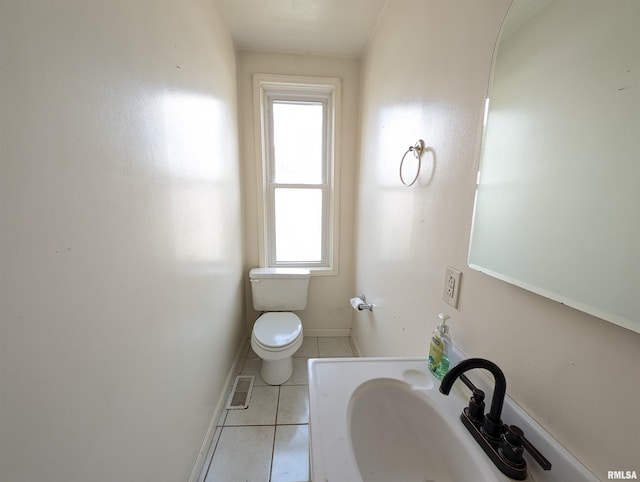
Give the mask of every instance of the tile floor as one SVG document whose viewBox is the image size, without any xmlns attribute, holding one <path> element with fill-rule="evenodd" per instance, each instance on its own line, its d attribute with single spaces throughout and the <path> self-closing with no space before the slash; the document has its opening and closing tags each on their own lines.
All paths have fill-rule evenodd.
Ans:
<svg viewBox="0 0 640 482">
<path fill-rule="evenodd" d="M 225 410 L 221 415 L 214 436 L 212 447 L 204 477 L 204 482 L 305 482 L 309 480 L 309 423 L 307 362 L 309 358 L 355 356 L 348 337 L 305 337 L 302 345 L 293 358 L 294 372 L 291 378 L 282 386 L 270 386 L 263 381 L 259 374 L 260 360 L 247 343 L 245 348 L 246 354 L 240 364 L 239 374 L 256 376 L 249 406 L 246 410 Z"/>
</svg>

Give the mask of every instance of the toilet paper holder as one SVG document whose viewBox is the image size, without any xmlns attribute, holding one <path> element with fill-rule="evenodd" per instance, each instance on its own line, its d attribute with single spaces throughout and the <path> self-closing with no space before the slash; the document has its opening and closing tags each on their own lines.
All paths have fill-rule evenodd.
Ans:
<svg viewBox="0 0 640 482">
<path fill-rule="evenodd" d="M 366 310 L 373 311 L 373 306 L 375 305 L 366 302 L 366 298 L 364 294 L 361 294 L 360 296 L 351 299 L 350 302 L 353 308 L 358 310 L 361 311 Z"/>
</svg>

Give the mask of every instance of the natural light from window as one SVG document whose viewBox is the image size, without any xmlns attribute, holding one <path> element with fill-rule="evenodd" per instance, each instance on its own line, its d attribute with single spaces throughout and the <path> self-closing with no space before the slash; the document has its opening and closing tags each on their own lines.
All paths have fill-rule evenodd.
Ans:
<svg viewBox="0 0 640 482">
<path fill-rule="evenodd" d="M 324 162 L 324 106 L 322 102 L 282 101 L 273 101 L 272 106 L 273 150 L 272 179 L 274 191 L 275 257 L 276 263 L 322 263 L 323 190 L 321 186 L 324 182 L 325 175 Z"/>
<path fill-rule="evenodd" d="M 276 262 L 298 262 L 302 260 L 317 263 L 321 261 L 322 219 L 322 191 L 318 189 L 289 189 L 275 188 L 275 200 Z"/>
<path fill-rule="evenodd" d="M 323 182 L 323 105 L 319 103 L 307 103 L 273 102 L 273 127 L 275 172 L 273 178 L 273 182 L 278 183 L 301 184 L 319 184 Z"/>
<path fill-rule="evenodd" d="M 258 200 L 261 213 L 259 237 L 261 265 L 269 267 L 295 266 L 308 268 L 322 275 L 337 274 L 338 245 L 337 228 L 338 197 L 336 191 L 337 156 L 339 139 L 335 135 L 340 103 L 340 79 L 334 78 L 281 76 L 268 74 L 254 74 L 256 120 L 262 148 L 259 160 L 261 195 Z"/>
</svg>

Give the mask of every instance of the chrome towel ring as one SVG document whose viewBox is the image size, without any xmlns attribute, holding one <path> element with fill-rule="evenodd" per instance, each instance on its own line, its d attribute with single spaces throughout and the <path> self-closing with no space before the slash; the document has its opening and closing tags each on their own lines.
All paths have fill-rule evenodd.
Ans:
<svg viewBox="0 0 640 482">
<path fill-rule="evenodd" d="M 399 168 L 399 173 L 402 184 L 408 187 L 413 185 L 417 180 L 420 174 L 421 166 L 421 156 L 424 149 L 424 141 L 420 138 L 414 145 L 409 147 L 402 157 Z M 410 182 L 406 182 L 403 176 L 403 165 L 406 157 L 409 152 L 412 152 L 414 156 L 418 161 L 418 165 L 415 176 Z"/>
</svg>

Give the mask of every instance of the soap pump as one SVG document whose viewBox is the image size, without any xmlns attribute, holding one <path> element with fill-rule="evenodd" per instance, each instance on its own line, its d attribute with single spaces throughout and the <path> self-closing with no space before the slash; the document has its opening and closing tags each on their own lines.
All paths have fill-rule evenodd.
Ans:
<svg viewBox="0 0 640 482">
<path fill-rule="evenodd" d="M 450 363 L 450 356 L 452 343 L 449 333 L 449 327 L 445 322 L 450 318 L 448 314 L 444 313 L 439 314 L 440 321 L 432 333 L 431 338 L 428 361 L 428 365 L 429 369 L 438 379 L 442 379 L 449 369 Z"/>
</svg>

